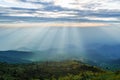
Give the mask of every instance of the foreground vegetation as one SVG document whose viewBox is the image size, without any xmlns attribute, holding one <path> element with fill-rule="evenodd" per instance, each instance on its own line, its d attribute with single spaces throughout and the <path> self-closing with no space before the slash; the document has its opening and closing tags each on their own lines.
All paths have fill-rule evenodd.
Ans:
<svg viewBox="0 0 120 80">
<path fill-rule="evenodd" d="M 72 60 L 74 61 L 70 61 L 54 62 L 41 62 L 37 63 L 23 64 L 12 64 L 4 63 L 0 63 L 0 80 L 120 80 L 120 71 L 113 72 L 111 71 L 106 71 L 96 67 L 87 65 L 82 63 L 78 61 L 76 61 Z"/>
</svg>

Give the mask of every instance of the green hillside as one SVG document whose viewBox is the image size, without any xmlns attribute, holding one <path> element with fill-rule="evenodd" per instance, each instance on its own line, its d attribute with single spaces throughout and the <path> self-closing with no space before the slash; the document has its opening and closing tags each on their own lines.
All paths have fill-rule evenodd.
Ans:
<svg viewBox="0 0 120 80">
<path fill-rule="evenodd" d="M 111 71 L 106 71 L 101 69 L 94 66 L 87 65 L 78 61 L 73 60 L 71 61 L 52 62 L 40 62 L 25 64 L 12 64 L 4 63 L 0 63 L 0 80 L 120 80 L 120 71 L 113 72 Z"/>
</svg>

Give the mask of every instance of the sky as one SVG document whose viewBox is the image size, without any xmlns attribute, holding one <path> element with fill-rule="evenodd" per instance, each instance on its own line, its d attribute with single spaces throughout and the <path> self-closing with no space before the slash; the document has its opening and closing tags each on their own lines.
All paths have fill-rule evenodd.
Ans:
<svg viewBox="0 0 120 80">
<path fill-rule="evenodd" d="M 60 50 L 64 48 L 70 47 L 81 48 L 82 50 L 86 49 L 86 45 L 97 44 L 102 44 L 100 45 L 109 44 L 120 44 L 120 36 L 119 38 L 120 30 L 120 0 L 0 0 L 0 50 L 14 50 L 23 48 L 34 49 L 47 49 L 45 50 L 52 48 L 61 48 Z M 78 27 L 76 28 L 67 28 L 69 27 Z M 22 27 L 28 27 L 27 29 Z M 10 27 L 11 28 L 6 28 L 6 27 Z M 53 27 L 57 27 L 58 28 L 53 28 Z M 84 29 L 82 28 L 85 27 Z"/>
<path fill-rule="evenodd" d="M 83 26 L 87 26 L 86 24 L 87 24 L 88 22 L 88 26 L 99 26 L 104 25 L 115 24 L 119 24 L 120 22 L 120 0 L 0 0 L 0 26 L 8 26 L 11 24 L 15 25 L 19 23 L 20 26 L 20 23 L 26 23 L 28 24 L 23 24 L 27 26 L 31 22 L 36 25 L 36 23 L 39 23 L 41 25 L 46 24 L 46 23 L 52 26 L 56 25 L 59 26 L 63 26 L 63 23 L 65 23 L 67 27 L 68 26 L 72 25 L 73 27 L 77 25 L 77 26 L 82 24 Z M 84 24 L 82 23 L 86 23 Z M 9 24 L 6 24 L 7 23 Z"/>
</svg>

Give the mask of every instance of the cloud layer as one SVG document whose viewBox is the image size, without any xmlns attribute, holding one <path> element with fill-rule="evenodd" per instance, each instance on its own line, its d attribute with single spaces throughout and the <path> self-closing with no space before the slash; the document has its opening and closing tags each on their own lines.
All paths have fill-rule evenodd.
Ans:
<svg viewBox="0 0 120 80">
<path fill-rule="evenodd" d="M 77 23 L 73 22 L 75 23 L 71 22 L 73 23 L 66 22 L 65 21 L 63 25 L 63 22 L 59 22 L 55 23 L 51 22 L 45 22 L 43 23 L 31 23 L 33 24 L 27 23 L 10 23 L 4 24 L 0 24 L 0 27 L 9 28 L 14 28 L 18 27 L 16 28 L 21 27 L 25 27 L 25 28 L 29 27 L 27 28 L 32 27 L 99 27 L 106 26 L 110 26 L 110 24 L 107 24 L 103 23 L 105 24 L 101 23 Z"/>
<path fill-rule="evenodd" d="M 61 22 L 61 21 L 66 22 L 96 22 L 113 23 L 119 23 L 120 21 L 120 1 L 118 0 L 0 0 L 0 21 L 1 23 L 6 22 L 18 23 L 19 22 L 52 22 L 56 21 Z"/>
</svg>

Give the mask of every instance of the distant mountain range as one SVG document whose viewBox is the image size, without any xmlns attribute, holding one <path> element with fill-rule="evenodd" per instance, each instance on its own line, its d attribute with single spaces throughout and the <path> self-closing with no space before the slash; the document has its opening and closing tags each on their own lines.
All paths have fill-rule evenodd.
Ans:
<svg viewBox="0 0 120 80">
<path fill-rule="evenodd" d="M 28 59 L 26 58 L 28 58 L 33 54 L 30 52 L 18 51 L 14 51 L 10 50 L 8 51 L 0 51 L 0 61 L 2 62 L 15 63 L 23 63 L 32 62 Z"/>
<path fill-rule="evenodd" d="M 120 65 L 120 45 L 103 45 L 101 46 L 97 45 L 95 46 L 87 47 L 85 52 L 83 52 L 74 46 L 70 46 L 64 49 L 64 51 L 60 51 L 59 49 L 55 48 L 42 51 L 29 49 L 30 48 L 22 48 L 18 50 L 12 50 L 4 51 L 0 51 L 0 60 L 1 62 L 16 63 L 24 63 L 36 61 L 48 61 L 52 60 L 50 61 L 67 60 L 79 60 L 85 63 L 87 63 L 93 65 L 101 66 L 108 65 Z"/>
</svg>

